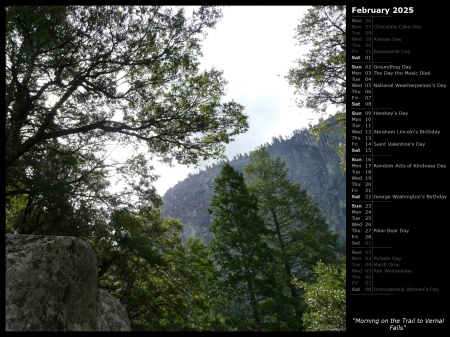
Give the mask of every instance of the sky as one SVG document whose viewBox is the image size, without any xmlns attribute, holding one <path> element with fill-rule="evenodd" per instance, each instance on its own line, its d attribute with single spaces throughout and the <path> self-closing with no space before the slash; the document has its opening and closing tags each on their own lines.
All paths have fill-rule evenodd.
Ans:
<svg viewBox="0 0 450 337">
<path fill-rule="evenodd" d="M 267 142 L 271 143 L 272 137 L 291 135 L 294 130 L 304 128 L 317 121 L 316 115 L 310 111 L 298 108 L 295 102 L 294 88 L 288 84 L 286 76 L 290 68 L 295 67 L 294 61 L 307 51 L 306 47 L 298 46 L 295 37 L 295 28 L 309 7 L 305 6 L 231 6 L 223 8 L 223 16 L 214 29 L 208 30 L 208 35 L 203 43 L 201 65 L 202 69 L 216 68 L 223 71 L 223 77 L 228 81 L 227 94 L 222 101 L 226 102 L 232 99 L 245 107 L 244 113 L 249 116 L 249 131 L 235 137 L 235 141 L 227 145 L 225 153 L 230 160 L 238 153 L 246 153 Z M 155 172 L 161 176 L 154 184 L 159 194 L 163 196 L 167 190 L 186 178 L 188 174 L 198 172 L 202 167 L 198 168 L 176 165 L 172 167 L 159 163 L 154 163 Z"/>
</svg>

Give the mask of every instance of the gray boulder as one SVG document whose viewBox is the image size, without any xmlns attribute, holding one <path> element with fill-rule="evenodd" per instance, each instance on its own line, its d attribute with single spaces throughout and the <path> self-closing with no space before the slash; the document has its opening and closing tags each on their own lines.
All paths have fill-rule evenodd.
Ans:
<svg viewBox="0 0 450 337">
<path fill-rule="evenodd" d="M 98 289 L 97 259 L 95 253 L 90 245 L 83 241 L 74 237 L 30 235 L 18 235 L 6 234 L 6 310 L 6 331 L 131 331 L 130 323 L 125 309 L 116 298 Z"/>
</svg>

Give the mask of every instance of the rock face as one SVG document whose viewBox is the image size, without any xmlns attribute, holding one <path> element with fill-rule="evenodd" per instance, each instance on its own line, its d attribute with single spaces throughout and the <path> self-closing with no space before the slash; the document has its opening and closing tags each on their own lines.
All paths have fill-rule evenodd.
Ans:
<svg viewBox="0 0 450 337">
<path fill-rule="evenodd" d="M 285 161 L 289 170 L 288 177 L 292 182 L 299 182 L 301 189 L 306 189 L 318 206 L 322 213 L 327 219 L 330 229 L 338 232 L 343 242 L 345 241 L 346 227 L 346 185 L 345 174 L 339 168 L 340 160 L 333 147 L 346 140 L 342 136 L 332 133 L 322 135 L 319 140 L 307 130 L 297 131 L 289 140 L 276 140 L 270 145 L 264 146 L 273 158 L 279 157 Z M 178 218 L 183 222 L 182 240 L 186 241 L 189 237 L 200 237 L 208 244 L 212 237 L 209 228 L 213 218 L 207 213 L 214 190 L 214 180 L 220 173 L 221 165 L 217 165 L 205 171 L 189 177 L 168 190 L 163 197 L 163 216 Z M 243 168 L 250 160 L 246 154 L 228 163 L 241 173 Z"/>
<path fill-rule="evenodd" d="M 125 309 L 116 298 L 98 289 L 97 259 L 92 247 L 85 242 L 74 237 L 6 234 L 6 331 L 131 331 L 130 323 Z"/>
</svg>

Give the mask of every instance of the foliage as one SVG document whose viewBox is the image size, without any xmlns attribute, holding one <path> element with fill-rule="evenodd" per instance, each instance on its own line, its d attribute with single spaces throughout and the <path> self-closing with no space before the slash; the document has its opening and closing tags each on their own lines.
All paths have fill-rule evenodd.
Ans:
<svg viewBox="0 0 450 337">
<path fill-rule="evenodd" d="M 289 295 L 289 302 L 294 309 L 296 324 L 291 328 L 302 329 L 303 324 L 302 319 L 304 304 L 297 289 L 292 283 L 293 276 L 304 282 L 312 282 L 314 278 L 313 267 L 318 261 L 335 262 L 339 255 L 343 253 L 344 247 L 339 243 L 338 234 L 330 231 L 325 218 L 321 215 L 319 210 L 305 190 L 300 188 L 299 184 L 290 182 L 287 177 L 287 168 L 285 163 L 278 158 L 273 160 L 263 147 L 251 152 L 249 164 L 244 167 L 244 173 L 249 191 L 258 198 L 258 207 L 261 218 L 270 230 L 270 246 L 274 248 L 279 267 L 279 273 L 286 291 Z"/>
<path fill-rule="evenodd" d="M 299 282 L 303 284 L 314 284 L 317 280 L 317 274 L 314 268 L 318 262 L 337 263 L 345 251 L 344 246 L 339 242 L 338 234 L 330 231 L 324 218 L 305 190 L 301 189 L 299 185 L 288 180 L 286 164 L 278 158 L 273 160 L 264 148 L 260 148 L 250 153 L 250 163 L 244 167 L 244 174 L 238 173 L 228 164 L 223 165 L 221 173 L 216 179 L 210 211 L 214 216 L 210 230 L 215 234 L 210 245 L 210 251 L 215 267 L 215 291 L 222 299 L 222 312 L 227 319 L 227 326 L 233 330 L 298 331 L 305 330 L 309 321 L 304 321 L 308 304 L 304 295 L 304 288 L 298 287 Z"/>
<path fill-rule="evenodd" d="M 213 310 L 213 306 L 207 291 L 208 285 L 205 281 L 205 275 L 212 273 L 212 265 L 207 256 L 207 248 L 200 239 L 190 239 L 185 247 L 182 243 L 180 236 L 182 225 L 178 220 L 161 217 L 160 213 L 149 209 L 144 209 L 136 213 L 125 210 L 118 210 L 113 212 L 109 221 L 97 226 L 103 225 L 103 231 L 96 231 L 95 236 L 89 240 L 93 245 L 99 261 L 99 286 L 117 297 L 125 307 L 131 321 L 133 330 L 172 331 L 195 331 L 223 329 L 223 318 Z"/>
<path fill-rule="evenodd" d="M 26 155 L 19 161 L 26 160 L 29 164 L 26 170 L 19 170 L 17 165 L 9 171 L 11 176 L 15 176 L 16 186 L 7 186 L 7 203 L 6 208 L 8 216 L 6 220 L 7 230 L 12 233 L 25 234 L 70 235 L 79 237 L 86 236 L 92 230 L 91 226 L 95 219 L 105 215 L 104 210 L 96 207 L 100 201 L 113 205 L 118 198 L 106 192 L 109 185 L 104 162 L 100 160 L 95 160 L 87 154 L 83 155 L 76 153 L 61 153 L 66 149 L 60 145 L 58 149 L 42 151 L 39 155 L 32 153 Z"/>
<path fill-rule="evenodd" d="M 262 304 L 267 298 L 270 291 L 269 272 L 273 263 L 271 259 L 273 255 L 263 237 L 267 232 L 265 225 L 257 215 L 257 202 L 254 196 L 249 193 L 244 183 L 243 175 L 234 170 L 229 164 L 225 163 L 222 168 L 220 175 L 215 179 L 214 193 L 209 211 L 214 217 L 210 229 L 214 236 L 210 244 L 210 252 L 216 268 L 217 279 L 216 284 L 217 292 L 221 293 L 229 301 L 231 308 L 228 312 L 230 328 L 238 330 L 264 330 Z"/>
<path fill-rule="evenodd" d="M 311 45 L 310 51 L 302 58 L 296 60 L 296 66 L 290 69 L 286 77 L 288 81 L 295 89 L 295 93 L 299 95 L 298 106 L 310 108 L 317 112 L 321 117 L 319 124 L 311 129 L 316 135 L 333 130 L 334 125 L 340 125 L 340 131 L 345 135 L 346 127 L 346 7 L 341 5 L 330 5 L 326 6 L 313 6 L 302 19 L 297 28 L 295 37 L 300 45 Z M 343 161 L 340 169 L 345 170 L 345 144 L 341 144 L 335 150 Z M 335 110 L 332 116 L 324 120 L 323 116 L 330 112 L 326 109 L 332 106 Z"/>
<path fill-rule="evenodd" d="M 310 284 L 303 282 L 299 282 L 297 278 L 293 282 L 300 288 L 304 289 L 303 297 L 308 306 L 308 310 L 304 315 L 304 321 L 308 331 L 346 331 L 346 266 L 345 262 L 338 264 L 326 264 L 319 260 L 314 268 L 314 272 L 317 276 L 316 282 Z"/>
<path fill-rule="evenodd" d="M 186 164 L 223 156 L 224 145 L 248 128 L 247 117 L 242 113 L 243 107 L 235 102 L 221 102 L 227 84 L 219 70 L 200 71 L 201 42 L 208 29 L 214 28 L 222 14 L 220 8 L 212 6 L 199 6 L 188 16 L 183 9 L 166 6 L 8 6 L 5 11 L 6 33 L 5 45 L 6 59 L 5 85 L 6 95 L 5 139 L 7 203 L 17 204 L 13 199 L 25 194 L 29 207 L 25 207 L 19 230 L 17 224 L 7 226 L 21 233 L 33 233 L 36 222 L 43 223 L 44 215 L 51 208 L 74 213 L 78 211 L 81 197 L 89 199 L 89 207 L 111 209 L 118 207 L 159 206 L 160 201 L 151 183 L 156 179 L 149 161 L 156 158 L 170 163 L 174 160 Z M 108 145 L 126 146 L 134 155 L 119 161 L 109 158 Z M 112 178 L 123 181 L 128 187 L 113 194 L 107 194 L 107 182 L 113 183 Z M 133 150 L 145 144 L 148 153 L 140 154 Z"/>
</svg>

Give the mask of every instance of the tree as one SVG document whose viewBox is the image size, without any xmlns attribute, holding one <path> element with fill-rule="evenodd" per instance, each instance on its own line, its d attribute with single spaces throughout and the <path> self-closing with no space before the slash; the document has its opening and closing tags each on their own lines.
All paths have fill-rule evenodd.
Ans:
<svg viewBox="0 0 450 337">
<path fill-rule="evenodd" d="M 296 59 L 296 67 L 290 69 L 286 77 L 290 85 L 294 87 L 296 92 L 300 97 L 297 103 L 300 108 L 304 107 L 311 108 L 321 116 L 319 124 L 311 129 L 317 136 L 324 132 L 329 132 L 333 130 L 335 125 L 339 126 L 338 131 L 345 136 L 346 128 L 346 7 L 341 5 L 330 5 L 328 6 L 313 6 L 302 19 L 297 28 L 295 37 L 300 45 L 310 45 L 311 48 L 304 58 Z M 340 169 L 345 170 L 345 143 L 336 148 L 337 153 L 343 161 Z M 322 119 L 327 113 L 327 108 L 331 106 L 336 110 L 330 118 Z"/>
<path fill-rule="evenodd" d="M 92 225 L 97 217 L 103 217 L 107 216 L 101 208 L 96 207 L 100 200 L 110 205 L 115 205 L 117 197 L 108 193 L 106 189 L 110 186 L 107 180 L 106 165 L 102 160 L 98 160 L 88 154 L 82 155 L 75 153 L 62 154 L 58 151 L 46 151 L 41 152 L 39 157 L 34 154 L 26 155 L 28 166 L 26 171 L 12 169 L 10 173 L 17 182 L 16 188 L 7 185 L 8 202 L 6 209 L 8 215 L 6 223 L 8 231 L 12 233 L 25 234 L 70 235 L 78 237 L 86 236 L 92 229 Z M 63 147 L 59 149 L 64 152 Z"/>
<path fill-rule="evenodd" d="M 263 147 L 251 152 L 249 165 L 244 166 L 244 173 L 249 191 L 258 198 L 258 214 L 272 233 L 268 237 L 272 239 L 269 244 L 275 251 L 275 255 L 280 265 L 279 274 L 286 290 L 289 294 L 289 303 L 292 307 L 295 315 L 295 325 L 290 328 L 303 329 L 303 311 L 304 304 L 297 288 L 292 281 L 294 277 L 304 282 L 310 282 L 314 279 L 313 268 L 317 261 L 334 262 L 344 250 L 338 239 L 338 234 L 330 231 L 324 217 L 320 214 L 319 210 L 305 190 L 300 188 L 300 184 L 290 182 L 287 177 L 287 168 L 285 163 L 278 158 L 273 161 L 268 153 Z"/>
<path fill-rule="evenodd" d="M 317 276 L 316 282 L 309 284 L 295 280 L 294 283 L 300 288 L 305 290 L 303 297 L 307 305 L 307 311 L 304 315 L 304 320 L 307 327 L 307 331 L 346 331 L 346 266 L 345 261 L 338 264 L 325 264 L 319 260 L 314 268 L 314 272 Z"/>
<path fill-rule="evenodd" d="M 224 318 L 214 310 L 209 291 L 209 284 L 205 282 L 206 276 L 212 273 L 212 263 L 207 257 L 208 249 L 200 239 L 190 239 L 185 247 L 182 243 L 180 233 L 182 225 L 177 219 L 162 218 L 160 212 L 152 209 L 142 209 L 138 212 L 133 212 L 123 209 L 112 212 L 110 219 L 97 224 L 97 231 L 87 241 L 92 244 L 96 252 L 99 266 L 99 286 L 119 299 L 127 311 L 133 330 L 172 331 L 195 331 L 223 329 Z"/>
<path fill-rule="evenodd" d="M 224 144 L 232 141 L 234 136 L 248 129 L 247 117 L 242 113 L 243 107 L 235 102 L 220 102 L 225 92 L 226 81 L 222 77 L 222 72 L 215 69 L 200 72 L 198 59 L 201 54 L 201 42 L 207 30 L 213 28 L 221 17 L 221 9 L 205 5 L 194 9 L 189 17 L 182 8 L 177 9 L 167 6 L 7 6 L 6 12 L 6 66 L 5 167 L 8 204 L 22 194 L 34 202 L 57 188 L 66 201 L 74 203 L 62 190 L 70 194 L 82 183 L 87 189 L 91 184 L 90 176 L 110 177 L 118 174 L 133 181 L 134 187 L 119 195 L 127 198 L 112 204 L 113 199 L 92 191 L 83 194 L 97 197 L 97 207 L 113 207 L 125 202 L 130 207 L 137 202 L 129 197 L 133 192 L 141 204 L 159 204 L 151 183 L 156 178 L 151 172 L 149 161 L 154 155 L 161 160 L 186 164 L 223 156 Z M 107 161 L 106 144 L 128 145 L 131 150 L 142 144 L 147 145 L 147 153 L 134 156 L 119 163 Z M 51 158 L 63 173 L 54 182 L 52 176 L 43 179 L 42 158 Z"/>
<path fill-rule="evenodd" d="M 267 231 L 265 225 L 257 215 L 257 202 L 254 196 L 249 193 L 245 185 L 242 173 L 237 173 L 230 164 L 224 163 L 220 174 L 215 180 L 215 187 L 209 211 L 214 217 L 210 229 L 214 235 L 210 245 L 210 251 L 217 270 L 217 292 L 222 293 L 232 306 L 232 311 L 227 314 L 236 317 L 230 321 L 235 330 L 253 330 L 262 331 L 264 319 L 260 303 L 265 299 L 269 287 L 267 273 L 270 269 L 271 251 L 265 241 L 264 236 Z"/>
</svg>

